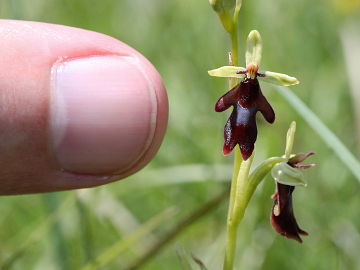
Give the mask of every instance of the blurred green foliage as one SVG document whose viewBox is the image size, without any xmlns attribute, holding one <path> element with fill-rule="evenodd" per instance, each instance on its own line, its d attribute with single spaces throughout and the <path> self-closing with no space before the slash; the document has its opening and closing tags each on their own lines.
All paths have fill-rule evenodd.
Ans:
<svg viewBox="0 0 360 270">
<path fill-rule="evenodd" d="M 0 13 L 2 18 L 40 21 L 79 27 L 107 34 L 123 41 L 143 53 L 159 70 L 167 87 L 170 105 L 170 115 L 168 131 L 158 155 L 144 170 L 128 179 L 105 186 L 87 190 L 63 192 L 54 194 L 1 197 L 0 210 L 0 269 L 48 269 L 61 270 L 81 269 L 117 242 L 138 235 L 147 221 L 172 207 L 177 210 L 176 216 L 168 215 L 155 230 L 138 240 L 127 242 L 126 248 L 107 264 L 99 269 L 124 269 L 154 244 L 156 240 L 185 216 L 223 190 L 228 184 L 224 181 L 231 178 L 231 157 L 224 157 L 221 153 L 223 127 L 227 114 L 214 113 L 213 106 L 218 97 L 227 90 L 227 80 L 209 77 L 206 71 L 226 64 L 229 39 L 207 0 L 168 1 L 164 0 L 52 0 L 1 0 Z M 298 125 L 294 149 L 298 152 L 314 151 L 318 154 L 311 159 L 320 165 L 307 171 L 308 188 L 297 188 L 294 197 L 294 207 L 300 226 L 310 233 L 302 245 L 277 235 L 269 224 L 269 214 L 272 203 L 270 197 L 275 186 L 269 176 L 258 189 L 250 204 L 240 229 L 237 262 L 237 269 L 278 269 L 309 270 L 360 269 L 360 185 L 334 154 L 269 84 L 262 84 L 263 92 L 272 104 L 277 114 L 277 121 L 271 126 L 260 119 L 255 164 L 267 157 L 283 153 L 286 131 L 290 122 L 295 119 Z M 358 68 L 348 64 L 344 55 L 354 53 L 345 51 L 344 42 L 356 42 L 347 29 L 360 29 L 359 0 L 335 0 L 331 1 L 245 0 L 239 18 L 240 36 L 240 62 L 243 57 L 246 36 L 251 29 L 258 29 L 264 39 L 262 69 L 286 73 L 297 77 L 302 84 L 291 88 L 339 137 L 359 158 L 359 135 L 354 108 L 360 104 L 351 94 L 352 80 L 360 80 L 349 76 L 349 69 Z M 141 269 L 156 270 L 182 269 L 177 254 L 179 250 L 194 254 L 211 269 L 220 269 L 224 251 L 226 202 L 219 208 L 192 225 L 154 257 Z"/>
</svg>

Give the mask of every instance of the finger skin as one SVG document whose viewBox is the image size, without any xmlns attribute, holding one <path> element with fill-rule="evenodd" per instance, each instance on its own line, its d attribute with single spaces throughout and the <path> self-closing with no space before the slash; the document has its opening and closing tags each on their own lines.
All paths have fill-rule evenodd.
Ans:
<svg viewBox="0 0 360 270">
<path fill-rule="evenodd" d="M 0 195 L 45 192 L 87 187 L 101 185 L 128 176 L 145 166 L 158 150 L 164 135 L 167 123 L 168 107 L 166 92 L 160 76 L 150 62 L 139 53 L 125 44 L 115 39 L 105 35 L 85 30 L 69 27 L 35 22 L 0 20 L 0 69 L 0 171 Z M 103 55 L 133 56 L 142 62 L 147 74 L 151 79 L 155 89 L 157 104 L 157 110 L 155 132 L 150 145 L 136 164 L 118 175 L 85 175 L 66 172 L 59 166 L 49 145 L 49 100 L 50 74 L 52 66 L 59 61 L 63 61 L 67 59 Z"/>
</svg>

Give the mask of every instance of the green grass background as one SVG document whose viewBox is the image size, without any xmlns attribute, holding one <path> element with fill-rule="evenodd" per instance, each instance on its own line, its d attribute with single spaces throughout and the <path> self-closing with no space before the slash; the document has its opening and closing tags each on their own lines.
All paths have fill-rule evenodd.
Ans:
<svg viewBox="0 0 360 270">
<path fill-rule="evenodd" d="M 232 157 L 224 157 L 221 153 L 223 127 L 228 113 L 214 113 L 213 106 L 218 97 L 228 89 L 226 79 L 208 77 L 206 71 L 226 64 L 229 40 L 207 0 L 118 0 L 1 0 L 0 5 L 0 18 L 41 21 L 83 28 L 107 34 L 125 42 L 138 50 L 150 60 L 160 72 L 167 88 L 170 106 L 169 126 L 162 147 L 153 161 L 141 172 L 127 179 L 102 187 L 85 190 L 49 194 L 0 197 L 0 269 L 47 269 L 62 270 L 81 269 L 102 254 L 115 254 L 105 265 L 96 269 L 125 269 L 180 220 L 226 188 L 231 174 Z M 240 228 L 237 257 L 237 269 L 246 270 L 264 269 L 321 270 L 360 269 L 360 184 L 314 131 L 299 117 L 294 109 L 269 85 L 264 83 L 261 88 L 276 111 L 277 121 L 271 126 L 259 117 L 259 136 L 256 146 L 255 165 L 266 157 L 283 154 L 286 131 L 291 121 L 296 120 L 298 124 L 295 146 L 295 152 L 315 151 L 317 155 L 310 160 L 320 165 L 305 172 L 309 183 L 308 188 L 297 188 L 294 194 L 294 206 L 299 225 L 310 234 L 301 245 L 277 235 L 269 225 L 269 214 L 272 203 L 270 197 L 275 187 L 270 176 L 261 184 L 250 203 Z M 360 106 L 360 102 L 352 93 L 359 84 L 359 77 L 349 75 L 360 68 L 348 61 L 360 51 L 360 17 L 358 0 L 298 0 L 244 0 L 239 23 L 240 63 L 244 63 L 244 44 L 248 32 L 256 28 L 263 37 L 263 58 L 261 68 L 296 76 L 302 84 L 291 88 L 345 144 L 359 158 L 359 128 L 356 124 L 355 108 Z M 226 212 L 227 202 L 223 202 L 217 209 L 190 226 L 140 269 L 173 270 L 182 269 L 177 253 L 195 254 L 211 269 L 221 269 L 224 250 Z M 145 231 L 154 217 L 160 220 L 150 232 Z M 119 249 L 108 251 L 117 242 Z"/>
</svg>

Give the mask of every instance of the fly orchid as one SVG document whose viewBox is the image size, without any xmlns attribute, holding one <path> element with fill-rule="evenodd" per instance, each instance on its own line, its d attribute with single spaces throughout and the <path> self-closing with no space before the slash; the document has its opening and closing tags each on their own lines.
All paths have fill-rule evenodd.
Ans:
<svg viewBox="0 0 360 270">
<path fill-rule="evenodd" d="M 300 82 L 295 78 L 284 74 L 267 71 L 263 71 L 259 70 L 259 65 L 261 60 L 262 44 L 260 35 L 258 31 L 254 30 L 249 33 L 247 40 L 247 48 L 245 56 L 246 60 L 246 68 L 234 66 L 225 66 L 212 70 L 208 71 L 210 76 L 237 78 L 241 82 L 224 95 L 215 103 L 215 112 L 221 112 L 233 105 L 233 110 L 224 128 L 224 138 L 223 153 L 227 156 L 234 148 L 238 144 L 240 148 L 243 159 L 246 160 L 251 156 L 257 136 L 256 114 L 259 110 L 267 122 L 273 123 L 275 119 L 275 115 L 274 111 L 262 92 L 259 84 L 258 79 L 267 82 L 284 86 L 296 85 Z"/>
</svg>

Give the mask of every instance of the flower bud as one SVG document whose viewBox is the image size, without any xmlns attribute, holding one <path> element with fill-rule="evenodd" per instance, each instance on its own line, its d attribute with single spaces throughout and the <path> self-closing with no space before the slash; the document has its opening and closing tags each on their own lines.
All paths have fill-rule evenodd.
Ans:
<svg viewBox="0 0 360 270">
<path fill-rule="evenodd" d="M 231 10 L 235 7 L 236 1 L 237 0 L 209 0 L 209 2 L 213 9 L 218 13 L 227 11 L 228 12 L 233 11 Z"/>
<path fill-rule="evenodd" d="M 242 1 L 240 0 L 209 0 L 210 5 L 211 5 L 214 10 L 218 15 L 224 28 L 227 32 L 231 33 L 236 25 L 234 25 L 234 20 L 232 15 L 231 15 L 234 9 L 234 14 L 238 14 L 239 11 L 241 7 Z"/>
</svg>

